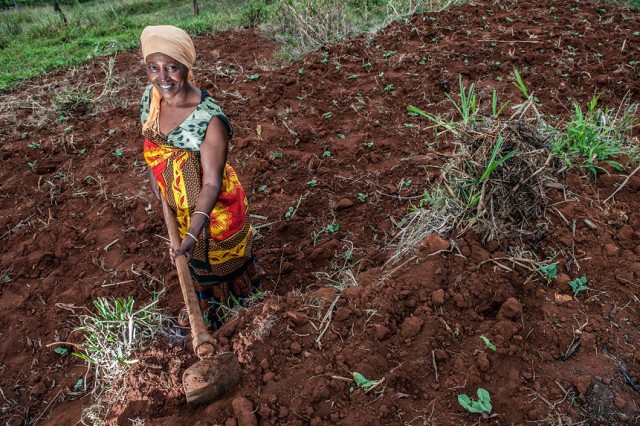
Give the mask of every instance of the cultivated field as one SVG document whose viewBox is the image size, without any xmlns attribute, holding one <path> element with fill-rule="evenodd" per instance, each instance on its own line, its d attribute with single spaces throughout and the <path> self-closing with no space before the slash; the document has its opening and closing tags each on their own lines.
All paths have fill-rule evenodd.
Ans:
<svg viewBox="0 0 640 426">
<path fill-rule="evenodd" d="M 146 84 L 136 50 L 93 58 L 85 64 L 32 79 L 0 96 L 0 216 L 2 220 L 0 266 L 0 418 L 3 424 L 234 425 L 285 425 L 636 424 L 640 418 L 640 181 L 635 104 L 640 95 L 640 13 L 619 3 L 541 0 L 496 2 L 481 0 L 392 23 L 379 33 L 326 45 L 294 62 L 284 62 L 280 45 L 255 28 L 194 37 L 199 57 L 194 73 L 199 86 L 210 89 L 236 127 L 229 158 L 249 196 L 265 293 L 251 308 L 229 312 L 229 322 L 213 336 L 218 349 L 237 352 L 242 366 L 242 382 L 229 397 L 204 407 L 187 407 L 181 387 L 181 373 L 197 360 L 182 338 L 163 332 L 182 304 L 179 284 L 169 261 L 160 208 L 147 187 L 137 104 Z M 128 313 L 133 317 L 140 343 L 124 337 L 118 354 L 107 338 L 128 333 Z M 492 408 L 478 403 L 478 388 L 488 391 Z M 464 408 L 459 399 L 464 393 L 477 402 Z M 113 305 L 132 296 L 134 307 Z"/>
</svg>

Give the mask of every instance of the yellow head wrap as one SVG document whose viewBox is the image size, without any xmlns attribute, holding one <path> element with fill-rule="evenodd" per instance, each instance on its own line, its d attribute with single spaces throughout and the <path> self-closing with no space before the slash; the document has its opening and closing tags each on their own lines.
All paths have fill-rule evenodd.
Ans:
<svg viewBox="0 0 640 426">
<path fill-rule="evenodd" d="M 176 60 L 188 68 L 188 81 L 192 84 L 192 67 L 196 58 L 195 48 L 189 35 L 183 30 L 174 26 L 168 25 L 161 25 L 157 26 L 148 26 L 142 32 L 140 38 L 143 58 L 146 59 L 150 55 L 156 53 L 162 53 Z M 157 89 L 152 88 L 149 115 L 147 120 L 143 127 L 143 132 L 150 128 L 154 134 L 159 134 L 159 125 L 158 120 L 161 96 Z"/>
</svg>

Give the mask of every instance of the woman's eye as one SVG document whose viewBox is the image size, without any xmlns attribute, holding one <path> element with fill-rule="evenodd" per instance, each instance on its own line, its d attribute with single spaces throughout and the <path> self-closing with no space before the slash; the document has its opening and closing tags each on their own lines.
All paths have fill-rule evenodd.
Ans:
<svg viewBox="0 0 640 426">
<path fill-rule="evenodd" d="M 168 68 L 167 66 L 168 71 L 172 72 L 176 72 L 177 71 L 177 67 L 173 66 L 169 66 Z"/>
</svg>

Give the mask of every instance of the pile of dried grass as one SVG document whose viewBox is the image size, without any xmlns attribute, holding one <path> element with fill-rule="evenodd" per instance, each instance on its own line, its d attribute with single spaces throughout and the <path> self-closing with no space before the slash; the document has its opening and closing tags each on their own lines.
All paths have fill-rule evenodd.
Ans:
<svg viewBox="0 0 640 426">
<path fill-rule="evenodd" d="M 456 228 L 460 233 L 472 228 L 486 241 L 504 238 L 518 238 L 536 232 L 537 220 L 544 215 L 547 206 L 545 190 L 553 180 L 552 172 L 552 157 L 546 136 L 533 123 L 522 120 L 485 121 L 460 128 L 455 141 L 456 149 L 449 162 L 443 166 L 441 177 L 421 201 L 421 208 L 415 208 L 405 219 L 398 234 L 388 243 L 395 252 L 387 262 L 394 263 L 415 248 L 428 235 L 434 233 L 447 237 Z"/>
<path fill-rule="evenodd" d="M 459 224 L 462 230 L 473 228 L 480 234 L 484 241 L 531 233 L 535 228 L 534 221 L 544 214 L 546 207 L 545 187 L 547 182 L 553 180 L 550 170 L 552 155 L 547 143 L 547 137 L 539 131 L 535 125 L 523 120 L 514 121 L 491 121 L 464 128 L 456 142 L 457 148 L 455 154 L 443 170 L 440 183 L 445 187 L 448 193 L 464 207 Z"/>
</svg>

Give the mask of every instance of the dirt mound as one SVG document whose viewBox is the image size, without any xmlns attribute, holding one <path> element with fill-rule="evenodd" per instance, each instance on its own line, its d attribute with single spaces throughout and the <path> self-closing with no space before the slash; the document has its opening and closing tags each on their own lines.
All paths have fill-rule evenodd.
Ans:
<svg viewBox="0 0 640 426">
<path fill-rule="evenodd" d="M 640 397 L 630 384 L 640 383 L 638 315 L 640 176 L 632 177 L 611 203 L 602 202 L 625 178 L 617 172 L 601 173 L 596 183 L 573 173 L 558 178 L 564 185 L 548 190 L 547 232 L 525 241 L 482 242 L 474 230 L 455 236 L 455 247 L 432 235 L 400 262 L 387 263 L 391 253 L 387 248 L 411 201 L 418 201 L 437 179 L 453 148 L 452 141 L 436 139 L 426 120 L 406 114 L 408 104 L 442 114 L 454 113 L 445 95 L 455 88 L 459 73 L 486 100 L 497 89 L 501 99 L 522 99 L 508 76 L 517 67 L 544 117 L 567 118 L 568 98 L 584 103 L 597 91 L 607 107 L 640 95 L 638 71 L 640 15 L 617 4 L 545 1 L 497 3 L 481 1 L 438 14 L 417 15 L 405 24 L 394 24 L 376 36 L 325 47 L 299 62 L 280 69 L 271 57 L 275 47 L 254 31 L 228 32 L 194 40 L 201 55 L 195 78 L 218 99 L 237 129 L 230 158 L 248 192 L 258 236 L 256 254 L 265 273 L 264 288 L 270 292 L 263 304 L 242 312 L 214 335 L 219 349 L 238 352 L 242 362 L 243 382 L 229 398 L 204 407 L 188 408 L 180 391 L 180 375 L 195 360 L 188 350 L 159 341 L 141 354 L 126 381 L 118 384 L 114 407 L 105 415 L 108 423 L 189 424 L 474 424 L 478 417 L 465 412 L 455 398 L 462 392 L 473 397 L 480 386 L 490 391 L 495 423 L 618 423 L 638 421 Z M 1 159 L 0 215 L 4 220 L 0 302 L 2 421 L 9 424 L 71 424 L 90 402 L 83 388 L 86 368 L 77 357 L 62 356 L 46 345 L 56 341 L 79 342 L 73 317 L 99 295 L 149 300 L 151 290 L 168 287 L 164 307 L 176 313 L 182 297 L 167 257 L 161 215 L 146 186 L 136 105 L 145 84 L 137 52 L 117 54 L 111 68 L 104 57 L 79 68 L 39 78 L 0 98 Z M 88 88 L 92 110 L 67 112 L 57 109 L 52 95 Z M 548 284 L 536 269 L 539 262 L 558 262 L 558 279 Z M 354 371 L 380 383 L 367 393 L 352 380 Z M 586 275 L 590 289 L 575 297 L 568 281 Z M 330 285 L 352 284 L 354 277 L 359 285 L 340 292 Z"/>
</svg>

